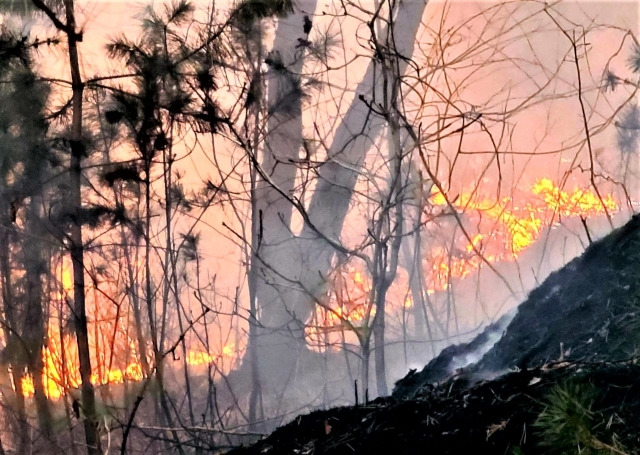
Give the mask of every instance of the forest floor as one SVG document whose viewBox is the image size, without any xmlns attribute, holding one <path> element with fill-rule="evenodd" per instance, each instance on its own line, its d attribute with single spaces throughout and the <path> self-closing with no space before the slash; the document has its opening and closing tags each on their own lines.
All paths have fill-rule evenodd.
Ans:
<svg viewBox="0 0 640 455">
<path fill-rule="evenodd" d="M 503 454 L 623 454 L 640 453 L 640 350 L 640 216 L 634 216 L 626 225 L 590 245 L 584 254 L 552 274 L 521 304 L 512 320 L 498 321 L 469 343 L 447 348 L 420 372 L 412 372 L 397 383 L 393 395 L 358 406 L 336 408 L 300 416 L 251 447 L 236 449 L 235 454 L 300 454 L 407 453 L 463 454 L 472 453 Z M 500 339 L 477 363 L 461 368 L 455 368 L 497 333 Z"/>
<path fill-rule="evenodd" d="M 561 364 L 509 373 L 491 381 L 484 381 L 471 386 L 463 379 L 452 379 L 441 384 L 423 389 L 410 399 L 382 398 L 366 405 L 319 411 L 300 417 L 253 446 L 233 452 L 240 454 L 331 454 L 378 453 L 409 454 L 423 453 L 444 454 L 470 454 L 625 453 L 637 453 L 640 448 L 640 380 L 640 366 L 633 363 Z"/>
</svg>

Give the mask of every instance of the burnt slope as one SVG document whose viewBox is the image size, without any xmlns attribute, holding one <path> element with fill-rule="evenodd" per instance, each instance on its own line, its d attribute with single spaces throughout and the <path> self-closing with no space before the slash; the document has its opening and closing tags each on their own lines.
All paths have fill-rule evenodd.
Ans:
<svg viewBox="0 0 640 455">
<path fill-rule="evenodd" d="M 625 225 L 589 247 L 582 256 L 573 260 L 566 266 L 550 275 L 540 287 L 532 291 L 528 299 L 518 307 L 518 312 L 502 338 L 475 367 L 475 371 L 498 371 L 511 367 L 526 368 L 541 365 L 553 359 L 580 359 L 592 361 L 605 360 L 611 361 L 628 358 L 636 353 L 640 340 L 640 301 L 640 216 L 636 215 Z"/>
<path fill-rule="evenodd" d="M 640 428 L 640 384 L 637 379 L 640 372 L 639 365 L 625 364 L 566 365 L 555 368 L 524 370 L 504 375 L 495 380 L 482 382 L 470 387 L 465 380 L 451 380 L 440 385 L 421 389 L 417 395 L 408 400 L 380 399 L 367 406 L 343 408 L 315 412 L 298 418 L 250 448 L 237 449 L 234 454 L 364 454 L 383 453 L 404 454 L 431 453 L 440 455 L 477 453 L 490 454 L 529 454 L 576 453 L 573 436 L 581 432 L 584 441 L 590 441 L 597 448 L 614 447 L 621 453 L 638 453 Z M 570 408 L 574 401 L 578 407 L 588 408 L 588 414 L 578 429 L 570 427 L 555 438 L 544 432 L 552 429 L 541 427 L 540 415 L 554 405 L 563 419 L 570 422 L 576 413 Z M 553 398 L 560 391 L 569 393 L 568 409 L 554 403 Z M 582 445 L 583 453 L 601 453 L 586 451 Z"/>
<path fill-rule="evenodd" d="M 549 276 L 521 305 L 506 331 L 500 322 L 467 344 L 448 348 L 419 373 L 412 373 L 399 382 L 392 397 L 377 400 L 366 406 L 341 408 L 315 412 L 298 418 L 250 448 L 240 449 L 234 453 L 259 454 L 425 453 L 448 454 L 483 453 L 496 454 L 599 453 L 640 453 L 640 380 L 640 369 L 635 360 L 640 339 L 640 216 L 634 216 L 627 224 L 589 247 L 583 255 Z M 478 363 L 457 371 L 452 378 L 450 372 L 456 361 L 486 344 L 496 333 L 503 336 Z"/>
<path fill-rule="evenodd" d="M 469 364 L 468 358 L 487 352 L 502 335 L 512 318 L 511 314 L 505 314 L 497 321 L 488 326 L 478 335 L 468 342 L 449 346 L 427 364 L 421 372 L 412 371 L 403 378 L 397 382 L 392 395 L 397 398 L 411 398 L 421 387 L 449 379 L 456 370 Z"/>
<path fill-rule="evenodd" d="M 469 353 L 498 330 L 502 337 L 477 363 L 466 368 L 465 374 L 478 378 L 491 378 L 508 370 L 537 367 L 556 360 L 615 361 L 629 358 L 635 355 L 640 345 L 640 215 L 635 215 L 628 223 L 588 247 L 584 253 L 553 273 L 520 304 L 515 316 L 504 331 L 500 320 L 468 343 L 446 348 L 419 373 L 409 375 L 398 382 L 394 391 L 396 398 L 409 397 L 424 385 L 446 379 L 453 371 L 456 360 Z"/>
</svg>

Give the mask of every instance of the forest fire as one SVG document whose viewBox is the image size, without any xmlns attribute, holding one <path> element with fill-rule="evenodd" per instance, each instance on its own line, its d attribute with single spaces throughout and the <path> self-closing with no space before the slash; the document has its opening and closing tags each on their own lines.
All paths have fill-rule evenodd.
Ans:
<svg viewBox="0 0 640 455">
<path fill-rule="evenodd" d="M 522 206 L 516 206 L 513 198 L 506 197 L 497 202 L 466 193 L 457 196 L 451 205 L 478 230 L 472 233 L 471 242 L 467 237 L 459 235 L 452 246 L 433 245 L 425 251 L 423 259 L 426 280 L 430 294 L 447 289 L 451 280 L 465 278 L 478 270 L 485 260 L 490 262 L 511 261 L 535 242 L 544 229 L 564 217 L 589 217 L 617 211 L 619 207 L 613 195 L 607 194 L 601 199 L 593 192 L 577 188 L 570 191 L 563 191 L 549 179 L 540 179 L 533 185 Z M 326 305 L 317 307 L 311 323 L 306 328 L 306 339 L 311 346 L 331 345 L 337 350 L 344 341 L 356 342 L 354 331 L 371 322 L 376 310 L 370 303 L 372 284 L 369 275 L 355 267 L 347 267 L 335 274 Z M 60 335 L 60 329 L 50 326 L 48 336 L 48 345 L 43 351 L 43 373 L 46 395 L 52 399 L 60 398 L 66 391 L 79 387 L 81 382 L 77 358 L 77 347 L 74 338 L 68 334 Z M 108 341 L 103 342 L 102 352 L 96 352 L 91 380 L 94 385 L 120 384 L 126 381 L 134 382 L 142 380 L 145 375 L 134 341 L 128 333 L 119 329 L 127 342 L 110 346 Z M 217 353 L 189 349 L 185 361 L 192 366 L 208 365 L 234 357 L 235 344 L 227 344 Z M 411 308 L 413 304 L 406 277 L 391 287 L 389 300 L 404 303 L 391 311 Z M 72 293 L 72 279 L 69 264 L 63 264 L 59 271 L 61 289 L 53 297 L 60 301 Z M 94 333 L 95 340 L 114 330 L 115 314 L 103 314 Z M 25 374 L 20 381 L 23 394 L 28 397 L 34 394 L 33 376 Z M 436 191 L 430 198 L 431 205 L 435 208 L 448 206 L 445 196 Z"/>
<path fill-rule="evenodd" d="M 424 262 L 428 274 L 429 292 L 445 290 L 452 278 L 463 278 L 478 270 L 485 260 L 490 262 L 513 261 L 525 250 L 537 241 L 544 229 L 560 222 L 563 218 L 576 217 L 587 218 L 609 214 L 619 210 L 619 206 L 612 194 L 607 194 L 601 198 L 593 191 L 576 188 L 569 192 L 562 189 L 546 177 L 536 181 L 531 190 L 524 198 L 524 204 L 519 207 L 513 197 L 505 197 L 498 202 L 469 193 L 463 193 L 451 201 L 451 205 L 478 231 L 470 241 L 461 234 L 452 248 L 435 247 L 428 252 Z M 447 207 L 447 200 L 444 195 L 437 191 L 429 198 L 433 207 Z M 463 249 L 457 245 L 466 243 Z"/>
<path fill-rule="evenodd" d="M 187 356 L 187 363 L 192 366 L 209 365 L 218 362 L 223 359 L 233 359 L 236 355 L 236 346 L 234 343 L 230 343 L 222 347 L 222 348 L 219 354 L 212 354 L 202 351 L 189 350 Z"/>
<path fill-rule="evenodd" d="M 76 389 L 80 387 L 81 383 L 79 368 L 75 365 L 70 365 L 66 368 L 64 374 L 61 373 L 61 365 L 55 361 L 47 349 L 44 355 L 46 363 L 46 367 L 43 373 L 44 378 L 43 380 L 45 395 L 51 399 L 59 399 L 71 389 Z M 110 384 L 121 384 L 125 382 L 134 382 L 142 380 L 144 378 L 140 362 L 131 362 L 125 369 L 116 368 L 103 370 L 100 374 L 96 373 L 92 374 L 91 378 L 91 382 L 94 386 Z M 35 392 L 35 388 L 33 376 L 29 374 L 25 376 L 21 379 L 21 386 L 23 395 L 27 397 L 32 397 Z"/>
<path fill-rule="evenodd" d="M 81 384 L 80 370 L 77 359 L 77 345 L 72 335 L 66 334 L 61 337 L 55 330 L 50 329 L 48 334 L 49 344 L 42 350 L 43 370 L 42 377 L 45 395 L 51 399 L 58 399 L 70 390 L 79 388 Z M 121 357 L 130 358 L 129 362 L 123 366 L 105 365 L 104 361 L 96 362 L 91 377 L 91 382 L 94 386 L 110 384 L 121 384 L 126 381 L 133 382 L 142 380 L 144 377 L 142 365 L 135 357 L 135 351 L 129 350 L 129 353 L 119 353 Z M 33 396 L 35 392 L 34 378 L 30 373 L 20 379 L 21 388 L 24 396 L 29 397 Z M 114 364 L 113 358 L 109 363 Z"/>
<path fill-rule="evenodd" d="M 79 367 L 77 360 L 77 346 L 74 338 L 70 335 L 64 335 L 64 349 L 60 344 L 60 338 L 59 334 L 49 332 L 49 345 L 42 350 L 43 362 L 43 382 L 45 395 L 51 399 L 59 399 L 71 390 L 81 387 L 81 379 Z M 145 378 L 143 368 L 132 345 L 127 352 L 117 354 L 126 357 L 131 360 L 121 367 L 110 365 L 104 365 L 104 362 L 97 362 L 94 367 L 94 371 L 91 377 L 91 383 L 95 386 L 122 384 L 126 382 L 138 382 Z M 231 343 L 224 346 L 218 354 L 211 354 L 203 351 L 189 350 L 186 359 L 187 364 L 195 367 L 217 363 L 225 359 L 233 361 L 237 353 L 235 344 Z M 22 392 L 25 397 L 32 397 L 35 392 L 34 377 L 30 374 L 25 374 L 20 380 Z M 13 386 L 15 389 L 15 375 L 12 371 Z"/>
<path fill-rule="evenodd" d="M 536 242 L 544 229 L 560 222 L 562 218 L 578 217 L 587 218 L 609 214 L 619 210 L 619 206 L 612 194 L 606 194 L 601 198 L 595 192 L 578 188 L 566 191 L 555 185 L 551 179 L 543 178 L 535 182 L 530 191 L 524 198 L 523 206 L 516 205 L 515 198 L 508 197 L 495 201 L 468 193 L 459 194 L 451 203 L 464 221 L 478 232 L 471 231 L 471 240 L 460 232 L 453 244 L 447 246 L 433 245 L 424 253 L 423 262 L 428 293 L 433 294 L 447 289 L 453 279 L 462 279 L 478 271 L 485 262 L 513 261 L 525 250 Z M 337 273 L 326 305 L 317 307 L 312 323 L 307 329 L 307 340 L 312 345 L 327 344 L 339 349 L 342 342 L 347 340 L 345 330 L 359 329 L 370 311 L 370 316 L 375 315 L 375 308 L 369 303 L 372 284 L 367 274 L 349 266 L 346 271 Z M 405 279 L 393 285 L 389 292 L 389 302 L 404 302 L 391 311 L 406 310 L 414 305 L 408 289 L 408 283 Z M 437 191 L 428 199 L 433 207 L 445 208 L 449 205 L 444 195 Z M 341 332 L 343 338 L 339 340 L 329 332 Z"/>
<path fill-rule="evenodd" d="M 467 237 L 458 236 L 454 244 L 447 247 L 433 245 L 424 253 L 423 262 L 429 294 L 445 290 L 452 279 L 464 278 L 477 271 L 485 260 L 492 262 L 511 261 L 535 242 L 545 228 L 559 221 L 561 217 L 589 217 L 617 211 L 619 207 L 613 195 L 607 194 L 602 199 L 594 192 L 577 188 L 571 191 L 564 191 L 548 179 L 540 179 L 533 185 L 524 205 L 517 207 L 513 198 L 508 197 L 495 201 L 465 193 L 457 196 L 451 205 L 477 229 L 470 241 Z M 334 349 L 340 349 L 342 342 L 355 342 L 355 334 L 363 325 L 371 323 L 376 311 L 375 306 L 370 305 L 372 283 L 369 276 L 355 267 L 348 267 L 334 274 L 332 287 L 328 293 L 326 305 L 317 306 L 313 319 L 306 329 L 306 339 L 314 347 L 331 345 Z M 43 381 L 45 393 L 50 399 L 57 399 L 81 384 L 75 339 L 59 327 L 50 326 L 48 330 L 48 344 L 43 350 Z M 127 342 L 119 344 L 104 342 L 105 347 L 96 350 L 91 381 L 95 386 L 140 381 L 146 377 L 134 341 L 126 331 L 119 329 Z M 193 366 L 210 365 L 235 356 L 235 344 L 231 343 L 222 347 L 218 353 L 188 349 L 186 364 Z M 413 301 L 408 291 L 407 280 L 405 276 L 392 286 L 389 300 L 404 303 L 391 311 L 412 309 Z M 53 297 L 59 301 L 72 294 L 73 285 L 69 264 L 63 264 L 59 269 L 60 289 Z M 115 319 L 120 316 L 107 312 L 98 319 L 105 321 L 96 325 L 94 335 L 96 339 L 114 330 Z M 33 375 L 27 374 L 20 379 L 22 393 L 30 398 L 35 392 Z M 447 199 L 436 191 L 429 200 L 433 207 L 447 207 Z"/>
<path fill-rule="evenodd" d="M 366 304 L 371 290 L 371 283 L 367 276 L 353 267 L 346 267 L 345 271 L 340 270 L 334 274 L 332 289 L 327 293 L 328 302 L 324 305 L 317 306 L 312 319 L 305 329 L 305 335 L 308 342 L 312 347 L 322 350 L 325 345 L 332 344 L 336 349 L 340 349 L 340 339 L 329 335 L 329 332 L 338 332 L 346 336 L 353 335 L 353 331 L 363 324 L 366 318 L 375 316 L 375 308 Z M 351 333 L 345 334 L 345 330 L 351 329 Z"/>
<path fill-rule="evenodd" d="M 426 2 L 377 2 L 373 10 L 355 2 L 282 2 L 167 0 L 137 2 L 0 1 L 0 259 L 0 453 L 213 453 L 250 443 L 301 411 L 357 402 L 353 412 L 361 428 L 363 413 L 393 401 L 385 399 L 397 374 L 466 339 L 481 326 L 517 305 L 519 299 L 561 264 L 600 242 L 595 239 L 637 210 L 640 137 L 637 78 L 640 66 L 635 8 L 574 7 L 536 2 Z M 341 420 L 322 419 L 313 451 L 340 433 Z M 483 356 L 495 338 L 493 333 L 453 367 Z M 479 439 L 495 441 L 508 430 L 497 420 L 486 423 L 499 429 Z M 570 355 L 553 339 L 546 359 Z M 533 329 L 521 347 L 526 360 L 538 335 Z M 583 320 L 591 339 L 594 325 L 583 310 L 570 319 Z M 589 303 L 610 310 L 590 295 Z M 600 285 L 595 273 L 588 284 Z M 573 300 L 573 289 L 561 298 Z"/>
</svg>

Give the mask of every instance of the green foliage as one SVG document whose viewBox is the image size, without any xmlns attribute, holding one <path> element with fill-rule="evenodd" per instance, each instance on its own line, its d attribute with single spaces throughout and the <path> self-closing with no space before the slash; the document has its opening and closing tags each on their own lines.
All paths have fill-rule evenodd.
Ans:
<svg viewBox="0 0 640 455">
<path fill-rule="evenodd" d="M 163 46 L 169 44 L 171 51 L 177 55 L 180 54 L 180 45 L 183 41 L 179 32 L 180 28 L 193 18 L 194 6 L 187 0 L 179 0 L 165 5 L 161 12 L 155 9 L 153 5 L 149 5 L 146 9 L 146 13 L 142 19 L 142 28 L 145 34 L 145 42 L 159 46 Z"/>
<path fill-rule="evenodd" d="M 593 391 L 583 384 L 566 384 L 554 388 L 548 396 L 546 406 L 534 424 L 534 428 L 538 429 L 541 439 L 541 445 L 548 448 L 550 453 L 566 454 L 571 453 L 580 453 L 589 454 L 591 449 L 593 413 L 591 409 L 593 402 Z"/>
<path fill-rule="evenodd" d="M 632 104 L 624 109 L 621 113 L 619 119 L 616 123 L 618 138 L 617 137 L 618 146 L 623 154 L 628 154 L 635 153 L 638 149 L 638 142 L 640 134 L 640 109 L 636 104 Z"/>
<path fill-rule="evenodd" d="M 189 233 L 185 234 L 182 234 L 183 243 L 182 250 L 182 255 L 187 262 L 198 260 L 199 256 L 198 252 L 200 240 L 200 233 Z"/>
<path fill-rule="evenodd" d="M 593 410 L 597 390 L 590 384 L 570 382 L 556 386 L 548 395 L 545 408 L 540 414 L 533 426 L 538 432 L 540 448 L 544 449 L 544 454 L 579 454 L 584 455 L 607 454 L 626 454 L 625 448 L 617 443 L 615 435 L 608 435 L 613 442 L 610 444 L 603 441 L 603 436 L 595 432 L 598 427 L 601 431 L 608 428 L 606 424 L 607 420 L 602 414 Z"/>
<path fill-rule="evenodd" d="M 103 205 L 94 205 L 87 207 L 77 208 L 73 211 L 62 211 L 55 220 L 60 225 L 70 223 L 77 224 L 94 229 L 102 226 L 108 223 L 112 226 L 122 223 L 129 223 L 124 208 L 120 205 L 116 205 L 114 208 Z"/>
<path fill-rule="evenodd" d="M 4 81 L 0 85 L 0 183 L 2 183 L 2 192 L 9 192 L 13 195 L 3 196 L 4 200 L 24 197 L 37 190 L 34 186 L 52 154 L 44 145 L 44 139 L 48 126 L 43 114 L 49 93 L 48 85 L 38 80 L 31 67 L 31 50 L 28 43 L 28 38 L 2 28 L 0 32 L 0 78 Z"/>
<path fill-rule="evenodd" d="M 632 103 L 620 113 L 617 121 L 615 123 L 618 135 L 617 140 L 620 151 L 625 155 L 630 155 L 638 151 L 638 142 L 640 134 L 640 112 L 637 104 Z M 628 59 L 628 64 L 631 71 L 636 74 L 640 74 L 640 45 L 636 42 L 633 46 L 630 57 Z M 614 91 L 621 79 L 609 70 L 605 73 L 604 84 L 604 89 Z"/>
<path fill-rule="evenodd" d="M 158 12 L 150 6 L 142 20 L 144 33 L 140 41 L 134 42 L 123 36 L 106 46 L 110 57 L 122 61 L 135 75 L 135 90 L 128 88 L 112 92 L 108 107 L 104 112 L 106 123 L 123 127 L 144 161 L 150 164 L 158 153 L 171 149 L 172 127 L 190 126 L 197 132 L 216 132 L 225 124 L 211 93 L 217 89 L 214 62 L 219 60 L 218 49 L 211 39 L 192 31 L 193 36 L 200 35 L 200 40 L 186 36 L 182 25 L 193 18 L 193 8 L 188 1 L 177 1 Z"/>
<path fill-rule="evenodd" d="M 269 53 L 265 60 L 265 62 L 270 68 L 272 70 L 279 73 L 287 73 L 286 67 L 279 52 L 275 51 Z"/>
<path fill-rule="evenodd" d="M 17 34 L 5 29 L 3 29 L 0 35 L 0 72 L 4 74 L 12 69 L 15 69 L 17 65 L 28 67 L 31 62 L 30 49 L 27 37 Z"/>
<path fill-rule="evenodd" d="M 634 43 L 633 49 L 630 57 L 629 58 L 628 63 L 631 70 L 636 73 L 640 73 L 640 46 L 638 43 Z"/>
<path fill-rule="evenodd" d="M 195 10 L 194 6 L 187 0 L 172 1 L 171 5 L 164 5 L 164 15 L 158 15 L 151 7 L 149 10 L 149 16 L 151 20 L 143 23 L 154 22 L 161 24 L 163 28 L 170 24 L 179 26 L 184 24 L 190 19 L 192 14 Z"/>
<path fill-rule="evenodd" d="M 183 185 L 180 183 L 174 183 L 169 189 L 172 204 L 180 207 L 187 212 L 191 211 L 193 207 L 188 197 L 186 196 Z"/>
<path fill-rule="evenodd" d="M 251 23 L 257 20 L 279 15 L 281 17 L 293 12 L 293 7 L 294 5 L 292 0 L 241 0 L 236 6 L 232 14 L 235 19 L 244 24 Z"/>
<path fill-rule="evenodd" d="M 117 182 L 142 182 L 143 179 L 140 177 L 139 170 L 134 166 L 126 164 L 119 164 L 109 167 L 102 175 L 102 179 L 110 188 Z"/>
</svg>

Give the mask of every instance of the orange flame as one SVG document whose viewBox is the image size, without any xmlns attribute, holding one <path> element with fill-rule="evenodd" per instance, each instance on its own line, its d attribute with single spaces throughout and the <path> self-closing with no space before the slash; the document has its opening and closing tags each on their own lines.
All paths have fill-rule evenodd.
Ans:
<svg viewBox="0 0 640 455">
<path fill-rule="evenodd" d="M 102 292 L 88 293 L 87 307 L 93 310 L 89 329 L 91 346 L 92 370 L 90 381 L 95 386 L 142 381 L 145 375 L 143 367 L 140 361 L 140 355 L 146 355 L 151 364 L 150 354 L 137 352 L 137 344 L 130 336 L 131 329 L 126 321 L 130 319 L 123 308 L 117 313 L 115 305 L 102 301 L 105 297 L 103 293 L 113 296 L 117 295 L 118 290 L 105 284 Z M 47 330 L 47 344 L 42 350 L 42 388 L 49 399 L 58 399 L 73 389 L 79 388 L 82 382 L 79 368 L 77 344 L 72 330 L 68 326 L 71 322 L 65 320 L 61 310 L 68 304 L 67 300 L 73 289 L 73 281 L 70 263 L 63 260 L 57 271 L 60 285 L 58 289 L 52 293 L 51 314 Z M 238 356 L 238 350 L 234 344 L 226 344 L 218 354 L 194 350 L 189 350 L 186 359 L 187 363 L 194 366 L 211 364 L 228 360 L 223 368 L 228 370 Z M 18 373 L 11 371 L 14 391 L 18 382 L 24 396 L 31 397 L 35 394 L 35 384 L 33 375 L 29 372 Z"/>
<path fill-rule="evenodd" d="M 560 217 L 590 217 L 618 211 L 620 207 L 611 193 L 601 197 L 594 191 L 576 188 L 571 191 L 562 190 L 546 177 L 535 182 L 529 194 L 525 196 L 526 203 L 520 207 L 514 204 L 513 198 L 508 197 L 498 201 L 483 198 L 471 193 L 460 194 L 450 203 L 452 207 L 471 221 L 470 225 L 477 226 L 478 232 L 469 234 L 471 238 L 462 238 L 457 241 L 458 245 L 462 242 L 462 247 L 447 248 L 433 245 L 426 253 L 424 260 L 428 294 L 448 289 L 452 278 L 464 278 L 478 271 L 484 262 L 513 261 L 525 250 L 537 241 L 544 229 L 559 221 Z M 323 341 L 337 349 L 341 345 L 329 333 L 340 332 L 345 342 L 347 336 L 344 332 L 345 327 L 360 330 L 368 311 L 374 314 L 368 299 L 372 284 L 367 276 L 354 268 L 348 268 L 346 273 L 337 272 L 325 306 L 318 306 L 306 333 L 309 344 L 319 346 Z M 413 301 L 407 289 L 409 283 L 402 283 L 403 289 L 393 297 L 403 304 L 396 309 L 413 308 Z M 452 199 L 436 190 L 428 199 L 433 207 L 447 207 Z"/>
<path fill-rule="evenodd" d="M 70 389 L 75 389 L 81 387 L 81 380 L 79 367 L 75 358 L 68 360 L 63 375 L 63 369 L 58 353 L 54 352 L 51 347 L 43 348 L 43 383 L 45 395 L 51 399 L 59 399 Z M 121 384 L 125 382 L 136 382 L 144 379 L 142 364 L 136 360 L 131 362 L 123 368 L 106 368 L 100 372 L 94 371 L 90 380 L 94 386 L 113 384 Z M 220 353 L 213 355 L 205 352 L 189 350 L 187 356 L 187 364 L 194 366 L 206 365 L 218 362 L 225 358 L 232 359 L 237 355 L 235 344 L 231 343 L 223 347 Z M 35 393 L 35 387 L 33 375 L 27 374 L 21 377 L 20 382 L 23 395 L 31 398 Z M 67 336 L 67 343 L 75 343 L 71 336 Z"/>
<path fill-rule="evenodd" d="M 618 203 L 610 193 L 601 199 L 596 192 L 577 188 L 571 191 L 562 190 L 549 179 L 540 179 L 533 186 L 523 206 L 516 206 L 512 197 L 494 201 L 469 193 L 460 194 L 451 205 L 470 219 L 479 232 L 470 232 L 471 238 L 458 239 L 455 251 L 439 246 L 431 247 L 425 254 L 425 271 L 429 294 L 447 289 L 452 278 L 463 278 L 475 272 L 482 266 L 483 258 L 491 262 L 513 260 L 538 239 L 542 231 L 560 217 L 589 217 L 619 210 Z M 305 329 L 307 342 L 315 349 L 325 349 L 329 344 L 338 350 L 343 342 L 357 342 L 356 337 L 374 317 L 376 309 L 370 302 L 373 283 L 367 274 L 352 266 L 334 273 L 333 283 L 325 298 L 325 304 L 317 306 L 311 322 Z M 93 339 L 93 371 L 91 381 L 94 385 L 119 384 L 129 381 L 139 381 L 145 378 L 139 356 L 148 354 L 137 352 L 136 346 L 123 322 L 129 316 L 113 313 L 113 305 L 100 303 L 97 293 L 93 298 L 93 307 L 105 314 L 94 315 L 91 332 Z M 42 349 L 43 366 L 42 383 L 46 396 L 57 400 L 70 390 L 81 385 L 75 338 L 61 326 L 57 327 L 50 322 L 47 335 L 48 345 Z M 223 346 L 217 354 L 204 350 L 189 350 L 185 361 L 192 366 L 210 365 L 228 359 L 230 364 L 240 356 L 238 348 L 233 343 Z M 59 272 L 60 289 L 51 295 L 52 301 L 61 302 L 73 293 L 73 279 L 70 264 L 64 262 Z M 413 301 L 407 290 L 406 278 L 389 297 L 398 302 L 392 309 L 413 309 Z M 26 397 L 33 396 L 36 388 L 32 374 L 11 373 Z M 445 207 L 449 205 L 444 194 L 437 191 L 428 199 L 433 207 Z M 102 291 L 117 296 L 116 288 Z"/>
<path fill-rule="evenodd" d="M 472 219 L 479 228 L 488 231 L 476 234 L 463 250 L 467 254 L 460 254 L 438 247 L 429 252 L 429 288 L 433 292 L 445 289 L 451 278 L 463 278 L 476 271 L 483 263 L 482 257 L 491 262 L 514 260 L 523 251 L 537 241 L 542 231 L 553 223 L 557 223 L 560 217 L 573 217 L 580 216 L 585 218 L 619 211 L 619 206 L 612 194 L 608 194 L 601 198 L 593 191 L 576 188 L 570 192 L 563 191 L 549 179 L 544 178 L 537 181 L 531 189 L 531 196 L 523 207 L 515 206 L 512 198 L 503 198 L 500 202 L 477 198 L 473 194 L 465 193 L 458 196 L 452 204 L 454 208 Z M 447 207 L 447 199 L 441 192 L 435 191 L 429 199 L 433 206 Z"/>
<path fill-rule="evenodd" d="M 219 354 L 212 354 L 202 351 L 189 350 L 187 354 L 187 362 L 189 365 L 196 366 L 213 364 L 225 358 L 230 359 L 234 358 L 237 355 L 236 350 L 236 346 L 233 342 L 224 346 Z"/>
</svg>

